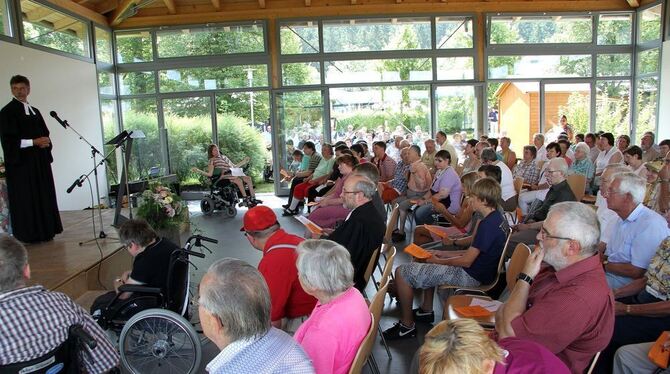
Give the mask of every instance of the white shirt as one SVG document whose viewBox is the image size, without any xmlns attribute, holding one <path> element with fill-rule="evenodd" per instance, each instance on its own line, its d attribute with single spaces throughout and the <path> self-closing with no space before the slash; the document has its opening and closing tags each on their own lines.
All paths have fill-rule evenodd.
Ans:
<svg viewBox="0 0 670 374">
<path fill-rule="evenodd" d="M 598 156 L 595 163 L 596 169 L 596 173 L 602 173 L 605 168 L 609 164 L 611 159 L 615 153 L 620 152 L 616 147 L 611 147 L 609 151 L 601 151 Z"/>
<path fill-rule="evenodd" d="M 537 152 L 535 160 L 538 161 L 548 161 L 547 154 L 546 146 L 544 145 L 537 150 Z"/>
<path fill-rule="evenodd" d="M 513 184 L 513 175 L 510 169 L 503 161 L 498 161 L 494 164 L 501 169 L 501 180 L 502 196 L 502 200 L 507 200 L 516 195 L 516 191 Z"/>
</svg>

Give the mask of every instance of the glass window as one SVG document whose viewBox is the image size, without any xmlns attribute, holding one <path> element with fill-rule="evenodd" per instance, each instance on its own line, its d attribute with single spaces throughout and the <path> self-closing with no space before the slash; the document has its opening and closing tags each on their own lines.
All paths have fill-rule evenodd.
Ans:
<svg viewBox="0 0 670 374">
<path fill-rule="evenodd" d="M 474 62 L 474 57 L 450 57 L 448 58 L 437 58 L 437 79 L 440 80 L 474 79 L 474 70 L 473 66 Z"/>
<path fill-rule="evenodd" d="M 430 58 L 415 58 L 413 59 L 355 60 L 343 61 L 327 61 L 324 65 L 326 69 L 325 79 L 327 84 L 344 83 L 381 82 L 414 81 L 432 80 L 432 63 Z"/>
<path fill-rule="evenodd" d="M 117 62 L 120 63 L 147 62 L 153 60 L 152 43 L 152 34 L 148 31 L 138 31 L 132 32 L 116 33 L 116 42 Z"/>
<path fill-rule="evenodd" d="M 502 17 L 491 17 L 490 44 L 532 44 L 555 43 L 590 43 L 592 40 L 592 16 L 500 16 Z"/>
<path fill-rule="evenodd" d="M 444 86 L 442 87 L 437 87 L 435 93 L 436 97 L 437 115 L 437 129 L 443 131 L 449 136 L 464 131 L 468 134 L 467 138 L 473 137 L 477 123 L 478 112 L 476 95 L 474 86 Z M 457 149 L 459 160 L 463 160 L 463 155 L 459 148 Z"/>
<path fill-rule="evenodd" d="M 358 19 L 327 21 L 323 21 L 323 40 L 325 52 L 345 52 L 368 51 L 401 50 L 418 50 L 431 48 L 431 33 L 430 18 L 403 18 L 381 19 Z"/>
<path fill-rule="evenodd" d="M 211 90 L 227 88 L 268 87 L 268 80 L 267 65 L 242 65 L 217 68 L 195 68 L 183 69 L 163 70 L 159 72 L 160 88 L 160 92 L 169 92 Z"/>
<path fill-rule="evenodd" d="M 647 131 L 651 131 L 656 132 L 656 124 L 657 122 L 656 115 L 658 100 L 659 81 L 658 77 L 649 77 L 637 80 L 637 103 L 636 134 L 640 135 Z"/>
<path fill-rule="evenodd" d="M 657 48 L 644 51 L 638 53 L 637 74 L 655 73 L 659 71 L 660 57 L 660 50 Z"/>
<path fill-rule="evenodd" d="M 599 54 L 597 57 L 597 77 L 618 76 L 627 76 L 631 75 L 631 54 Z"/>
<path fill-rule="evenodd" d="M 129 170 L 129 180 L 136 180 L 142 177 L 147 177 L 149 169 L 153 167 L 159 167 L 163 172 L 167 172 L 167 165 L 163 165 L 161 153 L 161 146 L 159 134 L 156 102 L 153 97 L 148 99 L 132 99 L 122 100 L 121 103 L 123 122 L 123 129 L 130 131 L 139 130 L 144 133 L 145 138 L 138 138 L 133 140 L 130 159 Z"/>
<path fill-rule="evenodd" d="M 437 35 L 436 44 L 437 49 L 468 48 L 473 48 L 473 27 L 471 18 L 438 17 L 436 17 L 436 31 Z"/>
<path fill-rule="evenodd" d="M 98 71 L 98 86 L 100 94 L 113 95 L 115 94 L 114 79 L 114 74 L 111 72 L 102 71 Z"/>
<path fill-rule="evenodd" d="M 282 24 L 280 28 L 280 32 L 281 54 L 296 54 L 319 53 L 319 39 L 317 22 L 309 21 L 299 22 Z"/>
<path fill-rule="evenodd" d="M 112 52 L 111 33 L 105 30 L 95 26 L 95 47 L 96 61 L 111 64 L 113 63 L 112 58 Z"/>
<path fill-rule="evenodd" d="M 116 100 L 108 99 L 103 99 L 100 101 L 102 122 L 103 128 L 103 140 L 105 144 L 114 137 L 119 134 L 118 117 L 117 115 Z M 117 167 L 117 158 L 121 158 L 121 153 L 119 149 L 116 154 L 106 159 L 107 166 L 106 169 L 108 184 L 114 184 L 118 183 L 118 177 L 121 171 Z M 104 144 L 104 154 L 108 154 L 114 147 L 113 145 L 108 145 Z"/>
<path fill-rule="evenodd" d="M 163 58 L 191 56 L 203 56 L 261 52 L 265 51 L 263 24 L 251 24 L 184 29 L 178 30 L 166 30 L 156 31 L 158 57 Z"/>
<path fill-rule="evenodd" d="M 283 86 L 321 84 L 320 67 L 320 62 L 306 62 L 304 63 L 288 63 L 282 64 L 282 84 Z"/>
<path fill-rule="evenodd" d="M 335 130 L 333 134 L 333 141 L 352 141 L 353 136 L 365 139 L 370 145 L 373 138 L 373 132 L 384 132 L 388 133 L 396 131 L 400 134 L 408 135 L 411 143 L 419 145 L 423 148 L 423 142 L 430 137 L 430 120 L 431 116 L 430 103 L 430 88 L 426 85 L 400 86 L 333 88 L 329 89 L 331 118 L 335 123 Z M 350 127 L 358 133 L 352 134 L 348 132 Z"/>
<path fill-rule="evenodd" d="M 661 39 L 661 23 L 662 5 L 660 4 L 644 10 L 638 14 L 638 18 L 639 22 L 638 27 L 638 42 L 645 42 L 657 40 Z"/>
<path fill-rule="evenodd" d="M 9 2 L 6 0 L 0 0 L 0 35 L 11 36 L 13 35 L 9 9 Z"/>
<path fill-rule="evenodd" d="M 155 72 L 125 72 L 119 74 L 120 95 L 146 94 L 155 93 Z"/>
<path fill-rule="evenodd" d="M 630 114 L 630 81 L 626 80 L 607 80 L 605 81 L 597 81 L 596 86 L 596 131 L 601 131 L 610 132 L 614 134 L 629 134 Z"/>
<path fill-rule="evenodd" d="M 20 4 L 22 15 L 23 31 L 25 41 L 80 56 L 90 57 L 88 27 L 87 23 L 37 3 L 25 0 L 21 0 Z"/>
<path fill-rule="evenodd" d="M 598 36 L 597 40 L 599 45 L 620 45 L 631 44 L 632 36 L 632 14 L 602 14 L 599 16 L 598 31 Z"/>
<path fill-rule="evenodd" d="M 488 61 L 488 70 L 489 78 L 493 79 L 516 78 L 546 78 L 569 77 L 589 77 L 591 74 L 591 55 L 544 55 L 540 56 L 489 56 Z"/>
<path fill-rule="evenodd" d="M 560 120 L 563 115 L 566 116 L 575 133 L 587 133 L 590 127 L 591 109 L 591 83 L 556 83 L 556 84 L 544 84 L 544 100 L 545 104 L 544 113 L 544 124 L 543 131 L 548 139 L 552 141 L 563 131 L 560 125 Z"/>
</svg>

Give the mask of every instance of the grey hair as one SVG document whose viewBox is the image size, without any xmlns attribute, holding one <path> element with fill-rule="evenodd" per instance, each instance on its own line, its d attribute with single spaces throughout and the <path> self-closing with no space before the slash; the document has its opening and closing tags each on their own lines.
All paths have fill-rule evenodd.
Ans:
<svg viewBox="0 0 670 374">
<path fill-rule="evenodd" d="M 480 158 L 483 161 L 487 161 L 492 162 L 497 160 L 497 158 L 495 152 L 492 148 L 489 147 L 487 148 L 482 149 L 481 153 Z"/>
<path fill-rule="evenodd" d="M 541 133 L 535 133 L 533 137 L 533 139 L 537 139 L 535 138 L 542 140 L 543 144 L 544 143 L 545 139 L 544 135 Z"/>
<path fill-rule="evenodd" d="M 379 182 L 380 176 L 378 168 L 371 162 L 367 162 L 365 163 L 359 164 L 354 167 L 353 174 L 365 177 L 371 181 L 376 185 Z"/>
<path fill-rule="evenodd" d="M 378 192 L 376 184 L 364 175 L 359 175 L 362 177 L 356 183 L 354 188 L 358 191 L 361 191 L 366 199 L 372 199 Z"/>
<path fill-rule="evenodd" d="M 626 165 L 622 164 L 610 164 L 605 167 L 603 171 L 603 175 L 606 172 L 612 173 L 612 175 L 619 173 L 628 172 L 631 170 Z"/>
<path fill-rule="evenodd" d="M 308 288 L 320 291 L 329 296 L 334 296 L 349 289 L 353 284 L 354 271 L 349 252 L 342 246 L 334 241 L 326 240 L 306 240 L 299 244 L 297 250 L 298 256 L 297 263 L 297 267 L 301 282 Z"/>
<path fill-rule="evenodd" d="M 433 139 L 428 139 L 423 143 L 427 145 L 428 144 L 433 143 L 431 144 L 436 144 L 435 140 Z"/>
<path fill-rule="evenodd" d="M 612 181 L 618 180 L 620 181 L 619 192 L 621 193 L 630 194 L 635 204 L 639 204 L 643 202 L 645 197 L 646 189 L 646 182 L 643 178 L 632 172 L 628 171 L 615 174 L 612 178 Z"/>
<path fill-rule="evenodd" d="M 581 151 L 585 153 L 588 158 L 590 151 L 590 147 L 584 142 L 579 142 L 575 147 L 575 151 L 581 150 Z"/>
<path fill-rule="evenodd" d="M 24 246 L 16 239 L 6 234 L 0 234 L 0 292 L 6 292 L 23 286 L 24 282 L 23 272 L 28 262 L 27 252 Z"/>
<path fill-rule="evenodd" d="M 594 209 L 582 203 L 576 202 L 561 202 L 553 205 L 550 209 L 546 218 L 547 220 L 554 215 L 559 215 L 558 222 L 555 226 L 553 235 L 563 237 L 574 238 L 576 235 L 575 241 L 579 242 L 581 248 L 580 255 L 585 256 L 591 255 L 597 252 L 597 246 L 600 236 L 600 224 Z"/>
<path fill-rule="evenodd" d="M 549 161 L 549 165 L 553 167 L 558 171 L 559 171 L 564 175 L 562 176 L 566 176 L 568 171 L 568 166 L 566 160 L 561 157 L 556 157 L 550 160 Z"/>
<path fill-rule="evenodd" d="M 262 336 L 270 329 L 271 310 L 270 297 L 268 287 L 260 272 L 248 263 L 237 259 L 223 258 L 213 263 L 206 272 L 212 277 L 206 287 L 201 288 L 199 302 L 202 307 L 219 318 L 227 336 L 231 341 Z"/>
</svg>

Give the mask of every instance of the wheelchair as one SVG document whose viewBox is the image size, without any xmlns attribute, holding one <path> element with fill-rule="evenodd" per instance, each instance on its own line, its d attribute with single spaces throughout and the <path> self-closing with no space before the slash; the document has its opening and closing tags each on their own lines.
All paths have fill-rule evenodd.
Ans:
<svg viewBox="0 0 670 374">
<path fill-rule="evenodd" d="M 215 239 L 194 235 L 188 239 L 183 249 L 172 251 L 166 290 L 142 285 L 122 285 L 119 289 L 119 294 L 123 292 L 133 292 L 132 296 L 126 300 L 115 299 L 103 310 L 98 322 L 103 328 L 118 334 L 118 344 L 122 367 L 131 373 L 195 373 L 199 368 L 202 354 L 201 343 L 196 331 L 190 321 L 190 289 L 189 264 L 195 267 L 189 260 L 189 256 L 206 257 L 203 253 L 190 250 L 194 247 L 203 247 L 209 250 L 202 242 L 219 243 Z"/>
<path fill-rule="evenodd" d="M 83 329 L 81 325 L 76 324 L 69 327 L 67 340 L 47 354 L 32 360 L 1 366 L 0 367 L 0 374 L 54 374 L 58 373 L 63 374 L 76 374 L 80 373 L 80 363 L 79 352 L 85 351 L 84 345 L 88 346 L 92 351 L 97 346 L 97 342 Z M 113 369 L 112 372 L 117 372 Z"/>
<path fill-rule="evenodd" d="M 210 192 L 204 196 L 200 203 L 201 212 L 205 215 L 210 215 L 217 210 L 223 212 L 226 218 L 231 218 L 237 215 L 237 206 L 244 206 L 251 208 L 262 203 L 262 201 L 249 198 L 240 202 L 240 195 L 238 186 L 234 184 L 231 180 L 225 179 L 219 180 L 220 175 L 210 176 Z M 249 191 L 246 191 L 248 196 L 250 196 Z"/>
</svg>

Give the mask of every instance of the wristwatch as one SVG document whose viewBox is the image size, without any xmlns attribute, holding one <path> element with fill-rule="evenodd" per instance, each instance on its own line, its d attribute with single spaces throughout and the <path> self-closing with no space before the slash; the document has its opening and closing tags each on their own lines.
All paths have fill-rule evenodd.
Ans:
<svg viewBox="0 0 670 374">
<path fill-rule="evenodd" d="M 518 281 L 519 280 L 521 280 L 526 282 L 530 285 L 532 285 L 533 281 L 533 278 L 526 274 L 522 272 L 517 276 Z"/>
</svg>

